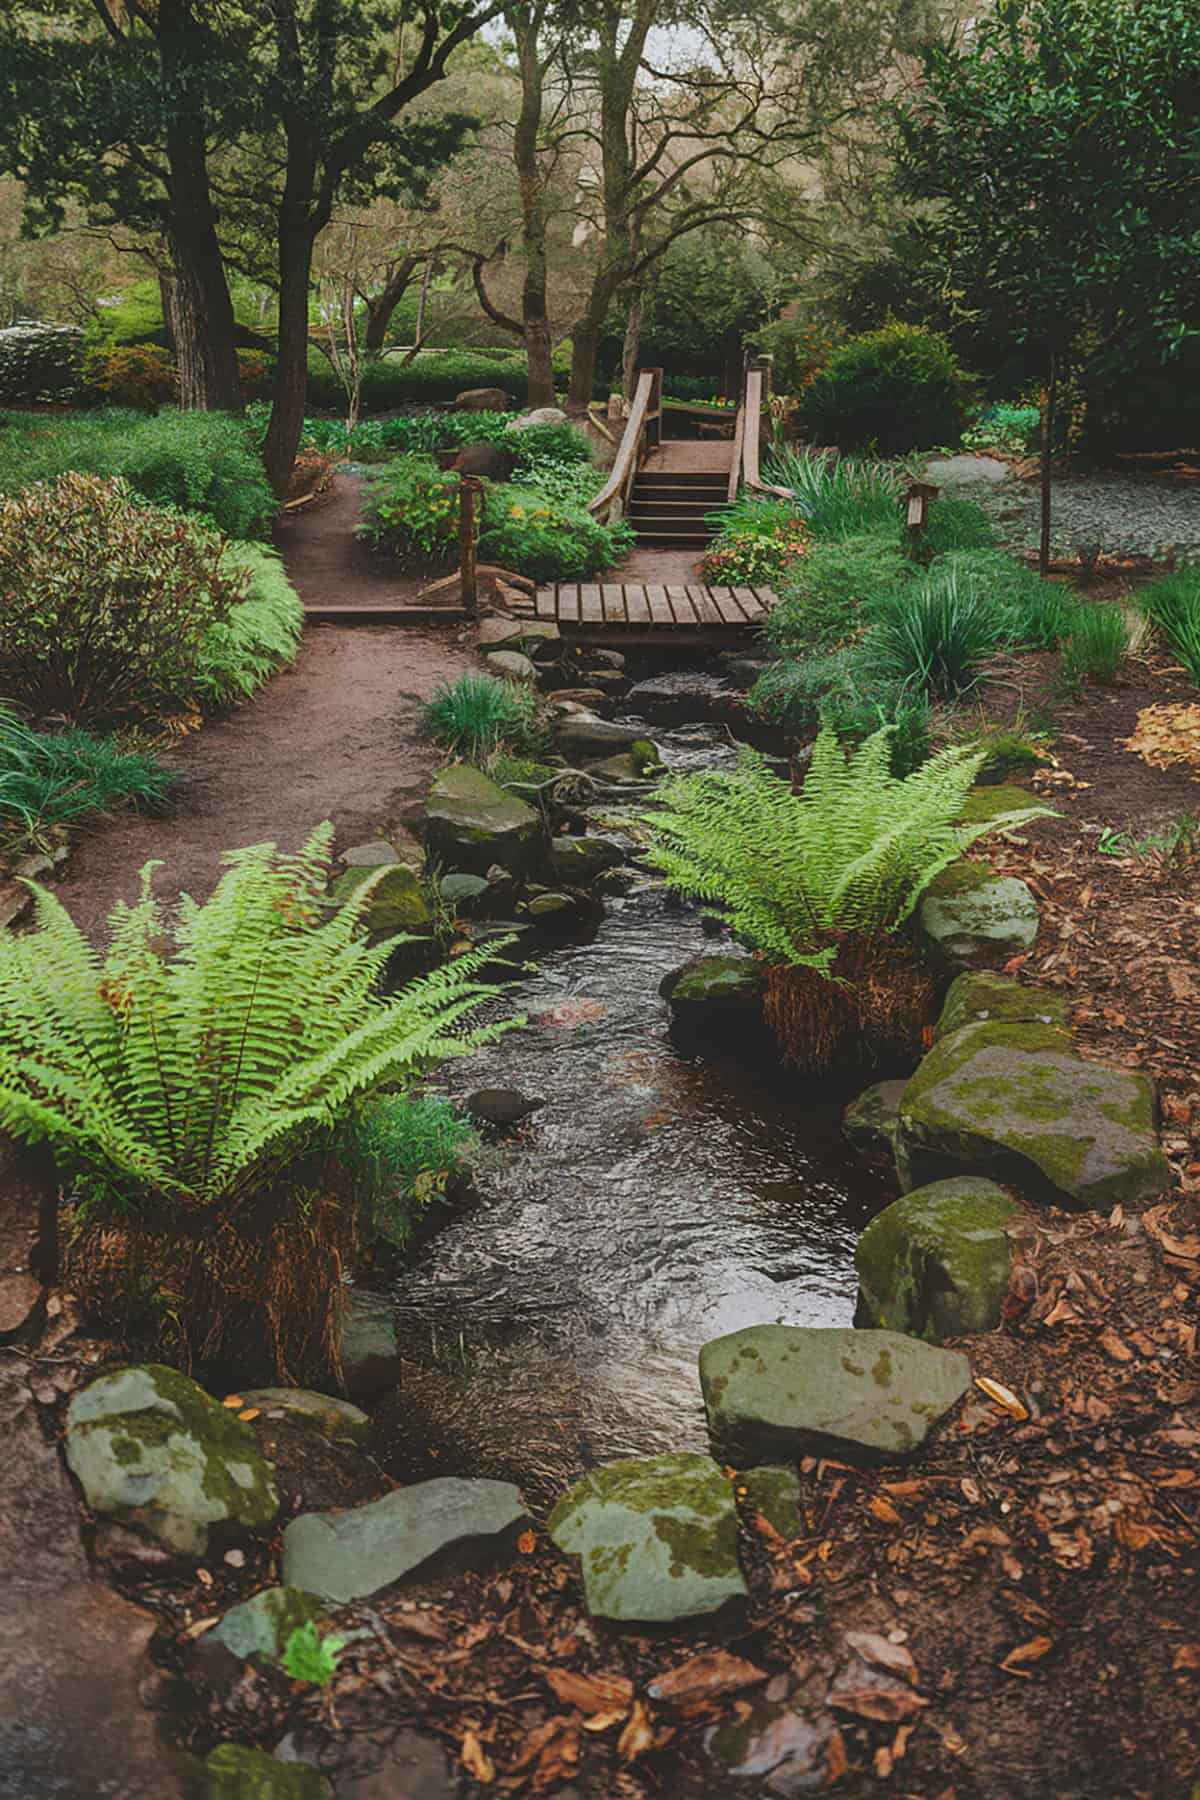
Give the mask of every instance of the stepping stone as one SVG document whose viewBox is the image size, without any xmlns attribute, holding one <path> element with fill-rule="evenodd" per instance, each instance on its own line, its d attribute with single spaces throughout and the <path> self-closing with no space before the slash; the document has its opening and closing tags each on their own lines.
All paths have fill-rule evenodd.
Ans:
<svg viewBox="0 0 1200 1800">
<path fill-rule="evenodd" d="M 1017 877 L 999 876 L 982 864 L 963 861 L 951 865 L 927 887 L 917 906 L 917 927 L 920 946 L 938 973 L 947 974 L 978 967 L 997 966 L 1034 946 L 1039 924 L 1038 906 L 1028 885 Z"/>
<path fill-rule="evenodd" d="M 1064 1205 L 1108 1211 L 1114 1204 L 1142 1207 L 1164 1191 L 1171 1175 L 1155 1129 L 1155 1089 L 1148 1075 L 1079 1058 L 1064 1032 L 1043 1024 L 987 1020 L 966 1024 L 939 1039 L 919 1066 L 900 1101 L 896 1166 L 906 1192 L 954 1174 L 976 1174 L 1009 1185 L 1031 1196 Z"/>
<path fill-rule="evenodd" d="M 66 1458 L 93 1511 L 141 1527 L 181 1554 L 200 1556 L 206 1552 L 211 1526 L 260 1530 L 273 1522 L 279 1505 L 271 1468 L 261 1455 L 253 1430 L 182 1373 L 160 1365 L 134 1365 L 103 1376 L 76 1394 L 67 1413 Z"/>
<path fill-rule="evenodd" d="M 541 849 L 543 830 L 540 814 L 471 765 L 457 764 L 441 771 L 434 779 L 424 810 L 424 830 L 431 852 L 451 867 L 484 876 L 496 864 L 514 874 L 525 873 L 531 868 Z"/>
<path fill-rule="evenodd" d="M 966 972 L 955 979 L 948 990 L 934 1033 L 934 1041 L 939 1041 L 964 1025 L 993 1021 L 1040 1024 L 1069 1033 L 1070 1001 L 1066 995 L 1049 989 L 1022 984 L 1010 978 L 991 972 Z"/>
<path fill-rule="evenodd" d="M 361 1445 L 368 1441 L 373 1426 L 370 1417 L 358 1407 L 343 1399 L 298 1388 L 275 1387 L 240 1391 L 245 1408 L 256 1408 L 265 1413 L 281 1412 L 299 1423 L 309 1424 L 332 1441 L 349 1441 Z"/>
<path fill-rule="evenodd" d="M 515 650 L 490 652 L 484 659 L 487 671 L 500 679 L 526 684 L 534 684 L 537 680 L 537 669 L 529 657 Z"/>
<path fill-rule="evenodd" d="M 625 855 L 618 846 L 605 838 L 586 836 L 560 836 L 552 839 L 549 855 L 550 868 L 556 878 L 577 886 L 586 886 L 602 873 L 623 863 Z"/>
<path fill-rule="evenodd" d="M 282 1568 L 285 1582 L 337 1605 L 370 1595 L 404 1578 L 422 1578 L 486 1567 L 509 1558 L 529 1519 L 517 1488 L 499 1481 L 440 1478 L 397 1490 L 370 1504 L 345 1511 L 301 1514 L 283 1532 Z"/>
<path fill-rule="evenodd" d="M 684 1453 L 616 1462 L 587 1476 L 562 1497 L 549 1518 L 550 1536 L 561 1550 L 580 1557 L 587 1607 L 592 1616 L 622 1623 L 673 1624 L 707 1616 L 745 1598 L 747 1590 L 738 1559 L 736 1511 L 732 1484 L 709 1457 Z"/>
<path fill-rule="evenodd" d="M 965 1176 L 938 1182 L 910 1192 L 875 1217 L 860 1237 L 854 1256 L 861 1286 L 856 1324 L 885 1327 L 937 1344 L 948 1338 L 993 1330 L 999 1324 L 1011 1273 L 1012 1251 L 1005 1229 L 1021 1210 L 1005 1191 L 987 1179 Z"/>
<path fill-rule="evenodd" d="M 794 1457 L 814 1452 L 872 1461 L 904 1458 L 919 1450 L 932 1427 L 964 1395 L 970 1383 L 970 1366 L 963 1355 L 933 1348 L 892 1331 L 815 1328 L 767 1324 L 750 1327 L 709 1342 L 700 1352 L 700 1375 L 710 1430 L 718 1447 L 736 1452 Z"/>
</svg>

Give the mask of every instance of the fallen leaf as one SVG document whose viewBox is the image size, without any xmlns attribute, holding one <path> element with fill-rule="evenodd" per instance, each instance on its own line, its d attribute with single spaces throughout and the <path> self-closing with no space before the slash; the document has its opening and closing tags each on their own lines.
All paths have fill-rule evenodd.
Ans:
<svg viewBox="0 0 1200 1800">
<path fill-rule="evenodd" d="M 1021 1422 L 1029 1418 L 1029 1412 L 1025 1405 L 1013 1391 L 997 1381 L 985 1376 L 977 1376 L 974 1383 L 985 1395 L 1017 1422 Z"/>
<path fill-rule="evenodd" d="M 880 1495 L 875 1495 L 868 1501 L 868 1509 L 877 1519 L 886 1524 L 895 1525 L 901 1523 L 901 1515 L 894 1506 Z"/>
<path fill-rule="evenodd" d="M 394 1614 L 388 1618 L 391 1629 L 433 1641 L 445 1641 L 448 1635 L 447 1623 L 436 1613 L 428 1611 L 414 1611 Z"/>
<path fill-rule="evenodd" d="M 243 1397 L 236 1395 L 228 1395 L 222 1402 L 223 1407 L 227 1409 L 238 1409 L 244 1406 L 245 1403 Z"/>
<path fill-rule="evenodd" d="M 517 1548 L 522 1555 L 529 1555 L 533 1553 L 536 1547 L 536 1534 L 531 1530 L 527 1530 L 520 1535 L 517 1540 Z"/>
<path fill-rule="evenodd" d="M 473 1728 L 467 1728 L 461 1747 L 461 1760 L 468 1773 L 482 1784 L 490 1784 L 495 1778 L 495 1765 L 483 1749 L 480 1739 Z"/>
<path fill-rule="evenodd" d="M 626 1718 L 628 1708 L 622 1708 L 617 1710 L 595 1714 L 586 1718 L 582 1722 L 582 1728 L 590 1733 L 601 1733 Z"/>
<path fill-rule="evenodd" d="M 699 1698 L 709 1698 L 738 1691 L 768 1679 L 767 1672 L 748 1661 L 720 1650 L 698 1655 L 657 1677 L 649 1683 L 647 1691 L 652 1699 L 673 1704 L 686 1704 Z"/>
<path fill-rule="evenodd" d="M 183 1635 L 189 1640 L 195 1640 L 221 1622 L 222 1615 L 218 1614 L 196 1621 L 188 1626 Z"/>
<path fill-rule="evenodd" d="M 849 1765 L 843 1737 L 840 1731 L 835 1729 L 829 1740 L 826 1753 L 827 1761 L 827 1785 L 833 1785 L 848 1771 Z"/>
<path fill-rule="evenodd" d="M 238 1412 L 239 1421 L 248 1422 L 261 1416 L 261 1409 L 255 1408 L 247 1408 Z"/>
<path fill-rule="evenodd" d="M 654 1745 L 654 1736 L 645 1707 L 641 1701 L 636 1701 L 632 1714 L 618 1742 L 618 1754 L 623 1762 L 631 1762 Z"/>
<path fill-rule="evenodd" d="M 895 1644 L 878 1634 L 865 1631 L 853 1631 L 845 1633 L 845 1642 L 865 1661 L 903 1678 L 915 1686 L 917 1681 L 917 1669 L 911 1654 L 903 1645 Z"/>
<path fill-rule="evenodd" d="M 1134 1354 L 1122 1340 L 1115 1331 L 1107 1327 L 1100 1335 L 1099 1342 L 1112 1360 L 1124 1363 L 1132 1360 Z"/>
<path fill-rule="evenodd" d="M 615 1708 L 626 1710 L 633 1698 L 633 1682 L 624 1676 L 612 1674 L 589 1675 L 559 1668 L 544 1670 L 545 1679 L 559 1700 L 565 1705 L 573 1706 L 585 1714 L 596 1714 L 610 1711 Z"/>
<path fill-rule="evenodd" d="M 1041 1322 L 1050 1328 L 1063 1324 L 1077 1322 L 1082 1316 L 1077 1308 L 1064 1296 L 1059 1298 L 1055 1305 Z"/>
<path fill-rule="evenodd" d="M 1040 1661 L 1053 1647 L 1053 1640 L 1045 1636 L 1038 1636 L 1013 1648 L 998 1666 L 1006 1672 L 1026 1677 L 1031 1673 L 1019 1665 Z"/>
<path fill-rule="evenodd" d="M 1172 1664 L 1173 1671 L 1190 1670 L 1200 1670 L 1200 1643 L 1189 1643 L 1178 1646 Z"/>
<path fill-rule="evenodd" d="M 887 1723 L 900 1723 L 930 1704 L 926 1698 L 899 1683 L 887 1684 L 872 1683 L 829 1690 L 826 1702 L 830 1707 L 852 1713 L 857 1716 Z"/>
</svg>

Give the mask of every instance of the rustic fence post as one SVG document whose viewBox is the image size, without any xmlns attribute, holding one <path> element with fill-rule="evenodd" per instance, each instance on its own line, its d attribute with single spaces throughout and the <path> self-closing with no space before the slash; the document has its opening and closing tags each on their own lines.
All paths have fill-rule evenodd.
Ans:
<svg viewBox="0 0 1200 1800">
<path fill-rule="evenodd" d="M 930 502 L 938 497 L 939 488 L 930 484 L 915 481 L 909 484 L 906 497 L 905 530 L 905 543 L 908 556 L 916 562 L 924 561 L 927 546 L 925 536 L 928 523 L 928 509 Z"/>
<path fill-rule="evenodd" d="M 459 556 L 462 604 L 468 615 L 474 617 L 478 610 L 478 599 L 476 565 L 476 530 L 479 501 L 482 491 L 482 482 L 478 476 L 463 474 L 460 478 L 460 513 Z"/>
<path fill-rule="evenodd" d="M 647 446 L 651 448 L 657 447 L 662 442 L 662 403 L 664 372 L 662 368 L 654 368 L 648 371 L 653 379 L 647 409 L 645 439 Z"/>
</svg>

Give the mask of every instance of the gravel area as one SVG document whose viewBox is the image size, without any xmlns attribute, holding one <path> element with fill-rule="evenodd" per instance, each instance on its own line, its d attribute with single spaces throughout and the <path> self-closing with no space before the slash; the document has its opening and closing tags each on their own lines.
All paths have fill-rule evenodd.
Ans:
<svg viewBox="0 0 1200 1800">
<path fill-rule="evenodd" d="M 1178 561 L 1200 562 L 1200 488 L 1186 483 L 1122 473 L 1090 473 L 1062 477 L 1055 480 L 1052 502 L 1052 547 L 1055 557 L 1073 557 L 1081 545 L 1098 546 L 1104 554 L 1165 557 L 1174 551 Z M 976 501 L 992 519 L 1005 546 L 1017 550 L 1037 548 L 1040 531 L 1040 502 L 1037 481 L 1009 478 L 1002 481 L 956 481 L 950 491 Z"/>
</svg>

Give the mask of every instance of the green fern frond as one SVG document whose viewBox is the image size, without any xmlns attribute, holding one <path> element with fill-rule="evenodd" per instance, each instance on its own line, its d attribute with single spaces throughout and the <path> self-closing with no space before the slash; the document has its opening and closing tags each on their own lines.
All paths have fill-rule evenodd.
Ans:
<svg viewBox="0 0 1200 1800">
<path fill-rule="evenodd" d="M 744 750 L 734 774 L 708 772 L 667 781 L 657 794 L 657 810 L 647 818 L 652 840 L 649 857 L 675 890 L 724 909 L 735 935 L 773 960 L 827 969 L 832 957 L 830 939 L 848 932 L 891 932 L 909 916 L 928 883 L 986 832 L 1020 825 L 1051 810 L 1037 806 L 966 827 L 957 821 L 984 757 L 956 745 L 941 750 L 903 779 L 891 774 L 891 728 L 883 728 L 847 755 L 830 729 L 819 734 L 801 792 L 771 772 L 760 754 Z"/>
</svg>

